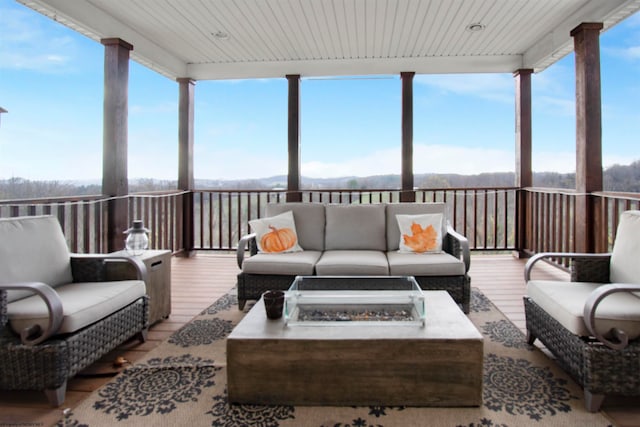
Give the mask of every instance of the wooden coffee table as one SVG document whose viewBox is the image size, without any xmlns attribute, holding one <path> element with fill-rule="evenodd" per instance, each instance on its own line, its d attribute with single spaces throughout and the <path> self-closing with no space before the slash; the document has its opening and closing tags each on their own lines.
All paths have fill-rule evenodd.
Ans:
<svg viewBox="0 0 640 427">
<path fill-rule="evenodd" d="M 464 406 L 477 406 L 482 405 L 483 337 L 446 291 L 425 291 L 426 323 L 424 327 L 414 325 L 390 326 L 285 326 L 283 319 L 267 320 L 263 302 L 259 301 L 228 336 L 227 347 L 228 397 L 234 403 L 290 405 L 303 405 Z"/>
</svg>

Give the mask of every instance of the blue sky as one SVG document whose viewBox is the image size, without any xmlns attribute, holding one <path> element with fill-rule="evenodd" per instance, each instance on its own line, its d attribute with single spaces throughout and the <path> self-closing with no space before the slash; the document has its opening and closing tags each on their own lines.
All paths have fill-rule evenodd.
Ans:
<svg viewBox="0 0 640 427">
<path fill-rule="evenodd" d="M 0 179 L 15 177 L 37 180 L 100 180 L 102 173 L 103 46 L 10 0 L 0 0 L 0 106 L 10 112 L 0 117 Z M 514 82 L 511 74 L 417 75 L 414 81 L 414 173 L 476 173 L 515 170 L 514 109 Z M 401 83 L 398 75 L 381 78 L 303 79 L 301 89 L 302 175 L 312 177 L 359 176 L 400 173 L 400 147 Z M 196 179 L 230 179 L 267 177 L 287 173 L 287 81 L 283 79 L 234 81 L 199 81 L 195 88 L 195 146 L 194 167 Z M 601 35 L 601 62 L 603 113 L 603 157 L 604 167 L 640 160 L 640 13 Z M 132 61 L 130 69 L 129 106 L 129 178 L 177 179 L 177 83 Z M 533 166 L 536 171 L 575 172 L 575 145 L 574 60 L 573 53 L 533 78 Z"/>
</svg>

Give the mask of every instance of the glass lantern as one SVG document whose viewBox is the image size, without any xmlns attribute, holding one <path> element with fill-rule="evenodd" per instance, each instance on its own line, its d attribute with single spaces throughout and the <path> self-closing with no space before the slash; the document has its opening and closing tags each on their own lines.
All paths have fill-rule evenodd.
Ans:
<svg viewBox="0 0 640 427">
<path fill-rule="evenodd" d="M 142 255 L 149 245 L 148 229 L 144 227 L 142 220 L 134 220 L 131 228 L 130 228 L 123 233 L 127 235 L 125 242 L 125 247 L 128 253 L 131 255 L 137 256 Z"/>
</svg>

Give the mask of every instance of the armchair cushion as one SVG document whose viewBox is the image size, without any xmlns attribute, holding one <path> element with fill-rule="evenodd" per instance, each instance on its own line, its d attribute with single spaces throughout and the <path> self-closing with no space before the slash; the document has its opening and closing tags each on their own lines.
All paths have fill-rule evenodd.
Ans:
<svg viewBox="0 0 640 427">
<path fill-rule="evenodd" d="M 611 256 L 610 267 L 610 283 L 640 283 L 640 262 L 638 262 L 638 254 L 640 254 L 640 222 L 640 211 L 624 211 L 621 216 Z"/>
<path fill-rule="evenodd" d="M 137 280 L 90 283 L 79 282 L 61 285 L 55 288 L 62 302 L 64 311 L 62 323 L 58 334 L 72 333 L 100 320 L 128 305 L 145 295 L 145 287 L 144 282 Z M 31 296 L 8 304 L 7 310 L 10 325 L 14 332 L 18 333 L 27 327 L 37 324 L 44 330 L 47 326 L 49 315 L 45 302 L 38 296 Z"/>
<path fill-rule="evenodd" d="M 589 336 L 590 334 L 585 324 L 583 311 L 585 303 L 590 293 L 598 287 L 600 283 L 531 280 L 527 284 L 527 295 L 540 307 L 572 333 L 579 336 Z M 616 327 L 625 331 L 631 340 L 640 336 L 640 298 L 633 293 L 622 292 L 610 295 L 601 302 L 596 313 L 596 330 L 605 336 L 611 328 Z"/>
<path fill-rule="evenodd" d="M 52 216 L 38 216 L 34 217 L 10 218 L 0 219 L 0 272 L 0 280 L 4 283 L 29 282 L 39 282 L 46 283 L 53 287 L 73 281 L 70 263 L 70 254 L 64 236 L 60 231 L 60 227 L 56 218 Z M 14 291 L 7 291 L 7 297 L 9 302 L 31 295 L 29 291 Z"/>
</svg>

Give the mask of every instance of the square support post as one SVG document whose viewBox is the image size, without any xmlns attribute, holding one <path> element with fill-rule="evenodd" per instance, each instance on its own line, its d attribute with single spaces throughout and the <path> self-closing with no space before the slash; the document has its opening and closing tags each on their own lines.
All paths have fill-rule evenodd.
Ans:
<svg viewBox="0 0 640 427">
<path fill-rule="evenodd" d="M 301 174 L 300 169 L 300 75 L 287 75 L 288 85 L 288 182 L 286 198 L 286 202 L 302 202 L 302 196 L 300 189 Z"/>
<path fill-rule="evenodd" d="M 179 154 L 178 188 L 185 192 L 180 198 L 182 203 L 178 213 L 178 224 L 182 224 L 181 237 L 182 247 L 186 256 L 190 256 L 194 248 L 194 208 L 193 204 L 194 176 L 194 168 L 193 164 L 194 152 L 194 103 L 195 81 L 189 78 L 178 78 L 177 81 L 179 85 L 179 119 L 178 132 Z"/>
<path fill-rule="evenodd" d="M 100 40 L 105 47 L 104 76 L 103 131 L 103 167 L 102 194 L 114 198 L 108 202 L 107 225 L 107 249 L 110 253 L 124 248 L 124 238 L 123 233 L 128 227 L 128 110 L 128 77 L 130 52 L 134 46 L 118 38 L 110 38 Z"/>
<path fill-rule="evenodd" d="M 516 229 L 515 256 L 525 256 L 526 250 L 530 248 L 529 243 L 530 217 L 527 188 L 533 186 L 532 161 L 532 110 L 531 83 L 532 69 L 521 69 L 514 72 L 515 88 L 515 120 L 516 184 L 518 188 L 516 198 Z"/>
<path fill-rule="evenodd" d="M 401 72 L 402 88 L 402 158 L 401 185 L 400 202 L 415 202 L 416 198 L 414 187 L 413 160 L 413 84 L 414 72 Z"/>
<path fill-rule="evenodd" d="M 603 23 L 583 23 L 570 32 L 574 39 L 576 82 L 576 190 L 577 194 L 575 212 L 575 252 L 595 252 L 603 249 L 603 244 L 597 242 L 598 231 L 603 225 L 596 204 L 594 192 L 602 191 L 603 187 L 602 157 L 601 150 L 602 141 L 601 118 L 601 88 L 599 35 L 603 27 Z"/>
</svg>

